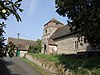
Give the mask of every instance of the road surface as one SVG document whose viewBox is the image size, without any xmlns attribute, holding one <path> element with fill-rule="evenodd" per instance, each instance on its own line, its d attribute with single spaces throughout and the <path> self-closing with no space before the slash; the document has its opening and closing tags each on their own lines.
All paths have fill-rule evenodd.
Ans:
<svg viewBox="0 0 100 75">
<path fill-rule="evenodd" d="M 24 61 L 19 58 L 16 57 L 12 58 L 6 57 L 4 58 L 8 71 L 9 69 L 9 73 L 5 75 L 43 75 L 41 73 L 34 69 L 31 65 Z"/>
</svg>

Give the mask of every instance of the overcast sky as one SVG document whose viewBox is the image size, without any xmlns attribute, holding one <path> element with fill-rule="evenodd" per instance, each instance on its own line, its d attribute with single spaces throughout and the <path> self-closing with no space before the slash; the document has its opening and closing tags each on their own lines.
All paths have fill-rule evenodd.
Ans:
<svg viewBox="0 0 100 75">
<path fill-rule="evenodd" d="M 3 35 L 7 38 L 10 37 L 18 38 L 17 37 L 19 32 L 20 34 L 20 36 L 19 37 L 24 39 L 28 39 L 32 40 L 41 39 L 43 34 L 43 27 L 45 23 L 46 23 L 53 18 L 55 18 L 61 22 L 65 24 L 67 23 L 65 22 L 67 22 L 65 17 L 60 16 L 54 11 L 56 10 L 55 5 L 55 0 L 23 0 L 22 5 L 21 7 L 25 10 L 24 11 L 23 13 L 20 13 L 21 19 L 22 17 L 22 22 L 17 22 L 13 16 L 10 16 L 8 20 L 6 22 L 7 26 L 6 24 L 6 30 L 5 28 L 6 34 Z"/>
</svg>

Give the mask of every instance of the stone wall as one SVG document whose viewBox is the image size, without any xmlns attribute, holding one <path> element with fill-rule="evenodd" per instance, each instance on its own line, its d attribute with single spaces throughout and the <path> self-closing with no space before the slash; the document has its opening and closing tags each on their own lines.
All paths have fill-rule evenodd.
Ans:
<svg viewBox="0 0 100 75">
<path fill-rule="evenodd" d="M 49 54 L 56 53 L 57 51 L 57 46 L 51 45 L 49 45 Z"/>
<path fill-rule="evenodd" d="M 64 66 L 65 65 L 58 64 L 54 62 L 50 62 L 45 60 L 34 57 L 34 58 L 30 55 L 26 54 L 25 58 L 36 64 L 48 72 L 49 72 L 50 75 L 70 75 L 69 69 L 65 71 Z"/>
<path fill-rule="evenodd" d="M 58 46 L 58 54 L 76 54 L 77 52 L 86 51 L 86 49 L 88 45 L 89 44 L 84 44 L 82 47 L 80 44 L 78 41 L 78 39 L 77 34 L 72 35 L 68 36 L 55 40 L 55 41 Z M 75 41 L 77 41 L 78 43 L 78 48 L 76 50 L 75 45 Z"/>
</svg>

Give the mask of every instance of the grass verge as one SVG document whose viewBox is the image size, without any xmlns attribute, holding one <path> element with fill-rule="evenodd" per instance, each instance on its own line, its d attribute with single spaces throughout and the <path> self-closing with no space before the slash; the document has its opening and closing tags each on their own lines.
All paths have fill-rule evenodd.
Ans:
<svg viewBox="0 0 100 75">
<path fill-rule="evenodd" d="M 85 57 L 81 58 L 74 57 L 70 57 L 62 54 L 63 55 L 55 55 L 41 54 L 37 54 L 29 53 L 31 56 L 36 57 L 38 58 L 47 60 L 47 61 L 59 63 L 65 65 L 64 68 L 67 69 L 69 68 L 74 74 L 75 75 L 100 75 L 100 56 Z M 90 73 L 92 74 L 89 74 Z"/>
<path fill-rule="evenodd" d="M 34 63 L 25 58 L 20 58 L 23 60 L 28 63 L 38 71 L 42 74 L 45 75 L 51 75 L 48 73 L 40 67 Z"/>
<path fill-rule="evenodd" d="M 31 57 L 36 57 L 42 59 L 44 59 L 51 62 L 57 62 L 58 64 L 60 55 L 54 55 L 42 54 L 37 54 L 29 53 L 29 55 L 33 56 Z"/>
</svg>

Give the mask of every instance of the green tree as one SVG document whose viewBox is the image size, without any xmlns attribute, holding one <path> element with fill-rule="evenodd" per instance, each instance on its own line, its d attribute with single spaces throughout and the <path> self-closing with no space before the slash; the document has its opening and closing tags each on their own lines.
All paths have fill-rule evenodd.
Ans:
<svg viewBox="0 0 100 75">
<path fill-rule="evenodd" d="M 30 50 L 28 51 L 31 53 L 40 53 L 42 48 L 42 41 L 39 39 L 37 39 L 36 43 L 32 46 L 29 47 Z"/>
<path fill-rule="evenodd" d="M 4 53 L 6 57 L 8 53 L 9 55 L 9 57 L 13 58 L 11 57 L 15 56 L 16 53 L 15 50 L 18 50 L 16 45 L 12 42 L 9 42 L 8 45 L 5 46 L 5 52 Z"/>
<path fill-rule="evenodd" d="M 11 43 L 9 44 L 10 46 L 7 46 L 7 45 L 6 46 L 4 42 L 5 41 L 5 39 L 3 35 L 5 32 L 3 28 L 7 25 L 3 22 L 3 20 L 7 20 L 11 14 L 12 15 L 13 14 L 13 16 L 15 16 L 16 20 L 19 22 L 19 21 L 22 21 L 19 15 L 18 12 L 22 12 L 24 10 L 20 8 L 21 5 L 21 2 L 22 0 L 14 0 L 14 1 L 13 0 L 0 0 L 0 57 L 3 57 L 6 56 L 6 53 L 8 53 L 11 58 L 13 54 L 12 54 L 13 51 L 12 51 L 12 49 L 15 49 L 13 48 L 15 46 L 12 44 Z M 11 48 L 9 50 L 7 48 Z M 7 52 L 7 50 L 10 52 Z M 13 46 L 13 47 L 10 47 Z M 12 48 L 12 49 L 11 49 Z M 10 50 L 10 51 L 9 51 Z"/>
<path fill-rule="evenodd" d="M 84 42 L 88 42 L 93 48 L 99 48 L 100 50 L 100 0 L 55 0 L 56 8 L 57 8 L 56 11 L 59 15 L 66 17 L 67 15 L 68 19 L 68 24 L 70 27 L 70 29 L 72 32 L 77 31 L 79 32 L 79 41 L 85 40 L 84 41 Z M 82 37 L 83 36 L 85 37 Z"/>
</svg>

